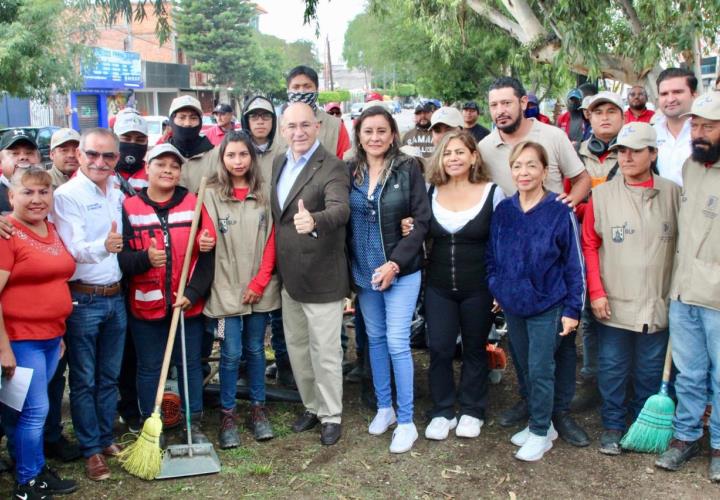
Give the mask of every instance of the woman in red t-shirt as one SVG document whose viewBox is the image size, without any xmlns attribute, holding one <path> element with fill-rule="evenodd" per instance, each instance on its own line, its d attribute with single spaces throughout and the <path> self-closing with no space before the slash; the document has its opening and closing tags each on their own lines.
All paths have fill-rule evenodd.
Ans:
<svg viewBox="0 0 720 500">
<path fill-rule="evenodd" d="M 75 269 L 75 262 L 63 245 L 52 224 L 46 220 L 52 205 L 51 176 L 42 168 L 33 167 L 15 172 L 8 198 L 14 209 L 9 219 L 16 231 L 10 239 L 0 239 L 0 360 L 3 376 L 9 379 L 13 377 L 16 366 L 33 369 L 28 392 L 14 431 L 14 445 L 16 482 L 14 498 L 36 498 L 75 491 L 78 487 L 74 481 L 59 479 L 55 473 L 46 466 L 43 451 L 43 427 L 49 408 L 47 386 L 57 367 L 65 347 L 62 338 L 65 332 L 65 321 L 72 311 L 71 297 L 67 283 Z M 4 405 L 3 413 L 7 422 L 15 411 Z"/>
</svg>

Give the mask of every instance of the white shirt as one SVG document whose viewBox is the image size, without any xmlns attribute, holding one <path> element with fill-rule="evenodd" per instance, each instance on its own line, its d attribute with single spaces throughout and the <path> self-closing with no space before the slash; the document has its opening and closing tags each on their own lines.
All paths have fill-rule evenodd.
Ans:
<svg viewBox="0 0 720 500">
<path fill-rule="evenodd" d="M 479 214 L 485 204 L 491 189 L 494 184 L 489 182 L 485 186 L 481 200 L 474 206 L 462 211 L 452 211 L 442 206 L 437 200 L 437 188 L 432 192 L 432 209 L 433 215 L 439 224 L 447 231 L 452 234 L 456 233 Z M 498 187 L 495 191 L 492 202 L 493 208 L 493 212 L 496 207 L 505 197 L 503 190 Z"/>
<path fill-rule="evenodd" d="M 686 119 L 680 133 L 677 138 L 672 135 L 667 127 L 667 120 L 665 116 L 657 116 L 654 126 L 657 134 L 658 153 L 657 164 L 659 175 L 674 182 L 682 187 L 682 167 L 686 160 L 691 154 L 692 150 L 691 146 L 690 119 Z"/>
<path fill-rule="evenodd" d="M 74 177 L 54 191 L 54 206 L 52 219 L 65 246 L 78 264 L 71 280 L 93 285 L 107 285 L 119 282 L 122 276 L 116 254 L 107 252 L 105 244 L 113 220 L 117 225 L 117 232 L 122 234 L 122 204 L 125 197 L 120 190 L 115 188 L 113 177 L 108 177 L 106 194 L 86 176 L 79 168 Z"/>
<path fill-rule="evenodd" d="M 281 209 L 284 209 L 285 201 L 297 178 L 310 158 L 316 151 L 320 144 L 319 140 L 316 140 L 312 147 L 297 160 L 294 159 L 293 152 L 288 148 L 286 155 L 286 162 L 280 175 L 277 182 L 277 189 L 278 203 Z"/>
</svg>

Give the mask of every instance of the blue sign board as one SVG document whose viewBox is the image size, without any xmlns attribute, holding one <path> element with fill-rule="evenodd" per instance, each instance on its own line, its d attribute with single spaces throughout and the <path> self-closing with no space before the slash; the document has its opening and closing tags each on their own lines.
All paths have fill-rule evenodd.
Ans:
<svg viewBox="0 0 720 500">
<path fill-rule="evenodd" d="M 85 88 L 102 89 L 108 89 L 143 88 L 140 54 L 132 52 L 127 52 L 101 48 L 93 48 L 94 65 L 83 65 L 82 72 L 85 82 Z"/>
</svg>

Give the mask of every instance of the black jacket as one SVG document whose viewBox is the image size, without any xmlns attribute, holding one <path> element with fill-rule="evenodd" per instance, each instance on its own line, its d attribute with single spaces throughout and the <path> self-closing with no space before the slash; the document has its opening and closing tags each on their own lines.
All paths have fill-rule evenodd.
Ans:
<svg viewBox="0 0 720 500">
<path fill-rule="evenodd" d="M 401 154 L 391 162 L 389 173 L 381 188 L 378 217 L 386 261 L 393 261 L 400 267 L 400 276 L 411 274 L 421 269 L 423 243 L 429 227 L 431 212 L 421 168 L 415 158 Z M 414 217 L 414 230 L 404 239 L 401 232 L 401 220 L 408 217 Z M 348 163 L 352 180 L 357 163 L 353 160 Z M 348 225 L 348 234 L 351 239 L 350 225 Z"/>
</svg>

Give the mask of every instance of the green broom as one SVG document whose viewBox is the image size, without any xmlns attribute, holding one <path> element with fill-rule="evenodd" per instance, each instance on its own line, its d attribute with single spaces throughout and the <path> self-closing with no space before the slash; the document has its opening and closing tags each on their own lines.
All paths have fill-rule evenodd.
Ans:
<svg viewBox="0 0 720 500">
<path fill-rule="evenodd" d="M 152 415 L 145 421 L 141 433 L 133 443 L 121 451 L 118 458 L 124 469 L 131 474 L 143 479 L 155 479 L 161 471 L 162 457 L 162 451 L 160 445 L 160 435 L 162 431 L 161 405 L 176 333 L 180 317 L 182 312 L 180 308 L 173 308 L 173 312 L 157 390 L 155 404 Z M 202 177 L 192 220 L 188 244 L 183 264 L 177 293 L 177 297 L 183 297 L 189 272 L 194 243 L 200 220 L 207 177 Z"/>
<path fill-rule="evenodd" d="M 661 387 L 659 393 L 648 398 L 637 418 L 620 442 L 623 449 L 645 453 L 663 453 L 667 448 L 673 434 L 672 420 L 675 412 L 675 404 L 668 394 L 672 357 L 671 345 L 668 341 Z"/>
</svg>

